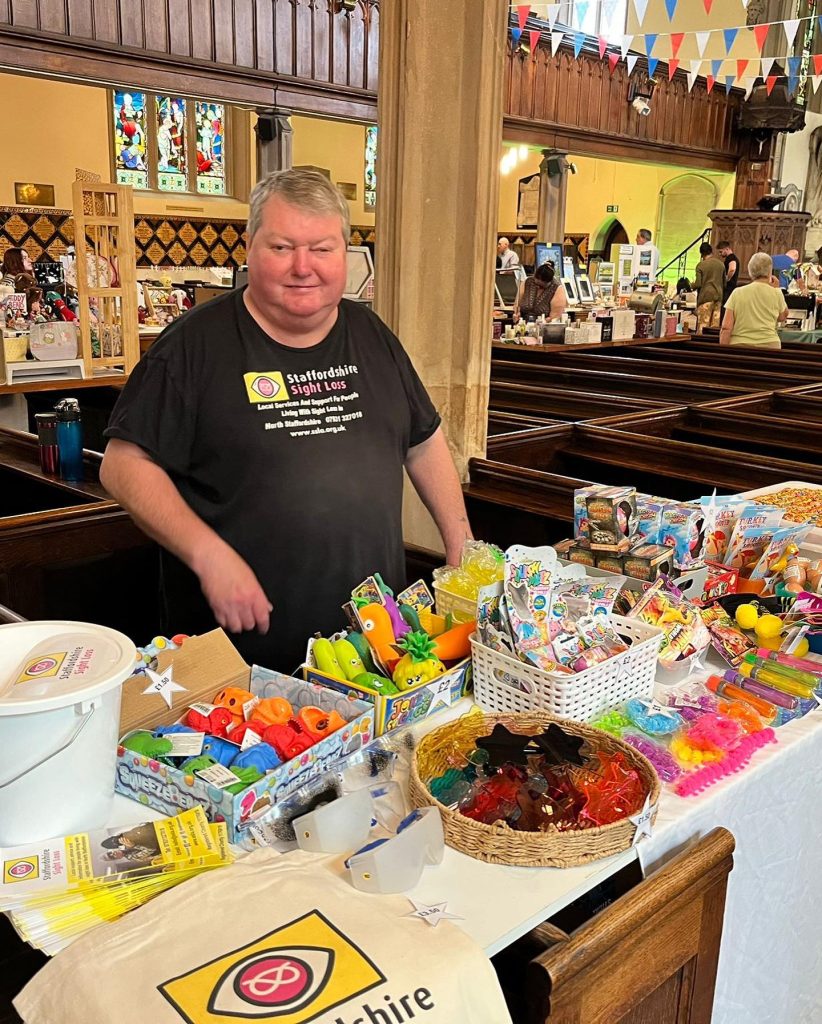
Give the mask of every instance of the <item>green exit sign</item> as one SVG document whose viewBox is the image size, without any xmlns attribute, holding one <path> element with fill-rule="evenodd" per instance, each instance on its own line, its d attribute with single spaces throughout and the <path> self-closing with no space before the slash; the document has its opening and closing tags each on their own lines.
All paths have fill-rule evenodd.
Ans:
<svg viewBox="0 0 822 1024">
<path fill-rule="evenodd" d="M 619 205 L 606 205 L 606 213 L 619 213 Z"/>
</svg>

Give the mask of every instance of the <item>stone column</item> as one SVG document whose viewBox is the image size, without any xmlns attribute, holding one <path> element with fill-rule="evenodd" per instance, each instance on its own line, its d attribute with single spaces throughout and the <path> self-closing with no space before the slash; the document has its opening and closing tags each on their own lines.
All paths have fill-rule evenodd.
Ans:
<svg viewBox="0 0 822 1024">
<path fill-rule="evenodd" d="M 293 131 L 290 120 L 291 111 L 281 109 L 257 109 L 258 120 L 255 126 L 257 162 L 257 179 L 260 180 L 272 171 L 290 169 L 292 165 L 292 141 Z"/>
<path fill-rule="evenodd" d="M 378 118 L 379 125 L 376 226 L 375 309 L 402 340 L 441 414 L 458 469 L 465 479 L 469 459 L 485 452 L 491 347 L 491 320 L 502 128 L 504 52 L 507 45 L 508 0 L 386 0 L 381 7 Z M 404 528 L 407 542 L 442 551 L 438 533 L 409 484 L 406 488 Z"/>
<path fill-rule="evenodd" d="M 567 163 L 568 152 L 545 148 L 540 166 L 540 186 L 537 237 L 539 241 L 564 243 L 568 170 Z"/>
</svg>

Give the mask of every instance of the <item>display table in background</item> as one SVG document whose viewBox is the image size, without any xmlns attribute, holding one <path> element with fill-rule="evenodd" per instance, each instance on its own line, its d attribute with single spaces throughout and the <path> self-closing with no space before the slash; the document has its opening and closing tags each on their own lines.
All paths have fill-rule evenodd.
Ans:
<svg viewBox="0 0 822 1024">
<path fill-rule="evenodd" d="M 783 343 L 792 343 L 819 344 L 822 340 L 822 330 L 806 331 L 801 331 L 785 329 L 780 329 L 778 332 L 780 339 Z"/>
</svg>

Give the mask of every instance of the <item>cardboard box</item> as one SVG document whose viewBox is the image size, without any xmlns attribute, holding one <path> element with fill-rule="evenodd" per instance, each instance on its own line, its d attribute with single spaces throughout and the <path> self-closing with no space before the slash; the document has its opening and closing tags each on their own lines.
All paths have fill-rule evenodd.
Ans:
<svg viewBox="0 0 822 1024">
<path fill-rule="evenodd" d="M 637 532 L 648 543 L 659 544 L 659 538 L 663 509 L 669 505 L 674 504 L 670 500 L 650 495 L 636 494 Z"/>
<path fill-rule="evenodd" d="M 604 485 L 591 485 L 587 487 L 576 489 L 574 493 L 574 503 L 573 507 L 574 517 L 574 539 L 586 543 L 590 542 L 589 522 L 587 508 L 587 498 L 605 489 Z"/>
<path fill-rule="evenodd" d="M 208 701 L 225 686 L 239 686 L 261 697 L 283 696 L 296 708 L 312 705 L 328 710 L 336 710 L 348 721 L 345 726 L 236 794 L 228 793 L 183 770 L 160 764 L 118 746 L 115 791 L 170 816 L 200 803 L 210 820 L 226 820 L 230 842 L 239 841 L 242 831 L 269 810 L 272 805 L 326 770 L 334 763 L 369 744 L 374 736 L 375 709 L 371 704 L 341 695 L 338 690 L 292 678 L 258 666 L 248 667 L 221 629 L 190 639 L 177 651 L 161 653 L 158 658 L 158 672 L 163 673 L 171 666 L 173 680 L 186 689 L 173 694 L 170 710 L 161 696 L 143 693 L 150 681 L 144 674 L 132 677 L 124 683 L 121 710 L 121 738 L 140 729 L 150 729 L 179 722 L 192 702 Z"/>
<path fill-rule="evenodd" d="M 629 553 L 623 557 L 623 571 L 628 576 L 645 581 L 653 581 L 661 574 L 671 575 L 673 571 L 673 550 L 668 546 L 644 542 L 633 547 Z"/>
<path fill-rule="evenodd" d="M 705 535 L 705 515 L 700 506 L 682 503 L 669 505 L 663 509 L 660 526 L 659 543 L 671 546 L 674 550 L 674 566 L 679 569 L 688 569 L 701 566 L 703 562 Z"/>
<path fill-rule="evenodd" d="M 631 539 L 636 531 L 636 493 L 634 488 L 624 487 L 608 487 L 599 489 L 595 494 L 586 496 L 586 506 L 590 544 L 593 551 L 620 554 L 626 553 L 631 548 Z"/>
<path fill-rule="evenodd" d="M 570 562 L 585 565 L 591 567 L 596 564 L 595 554 L 588 544 L 578 542 L 564 552 L 559 553 Z"/>
<path fill-rule="evenodd" d="M 623 557 L 620 555 L 603 553 L 595 555 L 595 564 L 596 568 L 619 575 L 623 575 Z"/>
</svg>

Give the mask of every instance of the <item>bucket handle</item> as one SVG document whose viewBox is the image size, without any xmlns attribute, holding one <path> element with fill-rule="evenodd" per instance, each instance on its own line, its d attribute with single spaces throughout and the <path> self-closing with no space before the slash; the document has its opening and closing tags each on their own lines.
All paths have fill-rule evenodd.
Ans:
<svg viewBox="0 0 822 1024">
<path fill-rule="evenodd" d="M 71 746 L 80 735 L 90 720 L 95 710 L 95 706 L 93 703 L 90 708 L 83 716 L 81 720 L 68 740 L 60 747 L 39 760 L 35 763 L 4 782 L 0 783 L 0 790 L 9 786 L 18 781 L 30 773 L 43 765 L 58 755 Z"/>
</svg>

